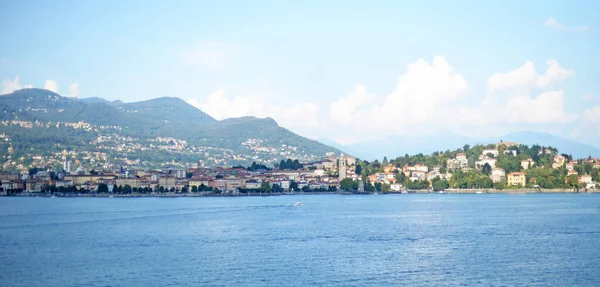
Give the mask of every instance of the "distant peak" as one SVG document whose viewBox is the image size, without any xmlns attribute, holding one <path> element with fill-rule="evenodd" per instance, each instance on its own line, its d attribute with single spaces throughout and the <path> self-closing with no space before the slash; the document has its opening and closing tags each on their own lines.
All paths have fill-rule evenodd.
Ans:
<svg viewBox="0 0 600 287">
<path fill-rule="evenodd" d="M 226 122 L 260 122 L 266 124 L 278 125 L 278 124 L 273 118 L 269 117 L 264 118 L 260 118 L 252 116 L 241 116 L 243 117 L 231 118 L 224 119 L 221 121 Z"/>
<path fill-rule="evenodd" d="M 34 88 L 24 88 L 22 89 L 16 90 L 11 93 L 6 94 L 2 94 L 2 96 L 6 96 L 10 95 L 19 96 L 57 96 L 62 97 L 62 96 L 52 91 L 46 89 Z"/>
</svg>

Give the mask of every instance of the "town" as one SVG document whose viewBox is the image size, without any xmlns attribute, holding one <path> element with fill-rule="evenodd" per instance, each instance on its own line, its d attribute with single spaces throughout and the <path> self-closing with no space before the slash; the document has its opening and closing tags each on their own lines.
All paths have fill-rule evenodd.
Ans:
<svg viewBox="0 0 600 287">
<path fill-rule="evenodd" d="M 36 167 L 20 172 L 0 172 L 0 192 L 4 195 L 137 195 L 260 195 L 315 192 L 372 193 L 402 193 L 445 192 L 453 193 L 510 192 L 600 192 L 597 185 L 600 175 L 600 159 L 589 157 L 585 159 L 572 159 L 570 155 L 560 154 L 555 148 L 536 145 L 531 147 L 511 142 L 499 142 L 495 144 L 468 146 L 453 151 L 435 152 L 428 157 L 421 154 L 411 156 L 407 155 L 390 160 L 368 162 L 349 155 L 328 153 L 321 160 L 303 163 L 288 158 L 270 167 L 255 162 L 246 168 L 240 165 L 231 167 L 207 168 L 198 162 L 194 168 L 185 169 L 168 167 L 151 170 L 136 170 L 114 165 L 104 170 L 89 170 L 82 167 L 74 167 L 65 153 L 62 169 L 57 171 L 49 167 Z"/>
</svg>

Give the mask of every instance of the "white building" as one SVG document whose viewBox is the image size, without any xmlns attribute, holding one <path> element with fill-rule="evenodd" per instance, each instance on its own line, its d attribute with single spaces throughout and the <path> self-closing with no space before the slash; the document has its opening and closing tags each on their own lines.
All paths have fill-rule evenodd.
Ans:
<svg viewBox="0 0 600 287">
<path fill-rule="evenodd" d="M 390 190 L 393 191 L 400 192 L 402 187 L 402 184 L 398 183 L 394 183 L 390 184 Z"/>
<path fill-rule="evenodd" d="M 534 163 L 534 161 L 530 158 L 526 159 L 521 161 L 521 166 L 523 170 L 526 170 L 530 168 L 528 167 L 533 167 Z"/>
<path fill-rule="evenodd" d="M 505 177 L 505 171 L 501 168 L 493 168 L 490 176 L 493 182 L 498 182 L 502 181 Z"/>
<path fill-rule="evenodd" d="M 186 170 L 180 169 L 175 171 L 175 177 L 178 178 L 185 178 L 187 174 L 186 175 Z"/>
<path fill-rule="evenodd" d="M 463 153 L 458 153 L 455 159 L 449 159 L 447 162 L 447 168 L 450 169 L 467 169 L 468 167 L 468 161 L 466 155 Z"/>
<path fill-rule="evenodd" d="M 491 168 L 495 167 L 495 164 L 497 160 L 495 158 L 491 158 L 487 157 L 489 158 L 484 158 L 479 161 L 478 160 L 475 164 L 477 168 L 481 168 L 487 163 Z"/>
<path fill-rule="evenodd" d="M 64 161 L 63 163 L 63 167 L 64 171 L 68 174 L 71 172 L 71 162 L 69 161 Z"/>
<path fill-rule="evenodd" d="M 499 154 L 498 150 L 496 149 L 484 149 L 481 154 L 482 157 L 489 157 L 488 154 L 491 154 L 492 156 L 497 158 Z"/>
</svg>

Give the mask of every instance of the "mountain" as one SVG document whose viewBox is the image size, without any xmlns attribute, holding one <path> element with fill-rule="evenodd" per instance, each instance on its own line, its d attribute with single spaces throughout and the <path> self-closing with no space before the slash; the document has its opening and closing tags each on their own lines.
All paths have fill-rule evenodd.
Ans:
<svg viewBox="0 0 600 287">
<path fill-rule="evenodd" d="M 516 142 L 530 146 L 536 144 L 544 146 L 551 146 L 556 148 L 562 153 L 572 154 L 575 158 L 600 157 L 600 149 L 596 147 L 569 140 L 546 133 L 541 133 L 530 131 L 510 133 L 500 137 L 478 138 L 472 138 L 450 133 L 422 136 L 403 136 L 395 135 L 387 137 L 383 139 L 362 142 L 349 145 L 341 145 L 331 141 L 321 140 L 323 142 L 354 155 L 362 159 L 369 160 L 377 159 L 381 161 L 385 155 L 389 158 L 394 158 L 403 155 L 407 153 L 411 155 L 420 153 L 429 154 L 435 151 L 455 150 L 462 147 L 466 144 L 470 145 L 496 143 L 502 140 L 507 141 Z"/>
<path fill-rule="evenodd" d="M 217 122 L 215 119 L 181 99 L 173 97 L 163 97 L 140 102 L 128 103 L 117 106 L 117 108 L 122 110 L 127 113 L 134 113 L 139 116 L 146 118 L 155 120 L 166 123 L 178 123 L 186 125 L 192 124 L 197 125 L 211 124 Z"/>
<path fill-rule="evenodd" d="M 81 101 L 88 104 L 93 103 L 102 103 L 111 105 L 115 106 L 119 106 L 124 104 L 125 103 L 119 100 L 110 101 L 103 98 L 97 97 L 91 97 L 89 98 L 84 98 L 78 99 Z"/>
<path fill-rule="evenodd" d="M 0 97 L 1 119 L 0 132 L 8 135 L 12 142 L 0 144 L 0 150 L 11 147 L 15 152 L 12 157 L 18 156 L 26 159 L 47 148 L 46 156 L 51 158 L 51 152 L 66 150 L 98 151 L 105 154 L 101 158 L 110 158 L 114 161 L 121 160 L 141 165 L 155 166 L 171 162 L 201 162 L 209 166 L 219 165 L 248 164 L 253 161 L 273 163 L 288 157 L 307 161 L 321 159 L 326 152 L 341 152 L 334 148 L 298 135 L 280 126 L 271 118 L 242 117 L 217 121 L 209 115 L 178 98 L 166 97 L 131 103 L 112 102 L 99 98 L 76 99 L 63 97 L 53 92 L 42 89 L 23 89 Z"/>
<path fill-rule="evenodd" d="M 407 153 L 411 155 L 420 153 L 427 154 L 437 151 L 453 150 L 457 148 L 461 148 L 464 144 L 473 142 L 474 140 L 463 136 L 449 133 L 445 134 L 441 134 L 425 136 L 406 136 L 394 135 L 378 140 L 373 140 L 347 145 L 337 145 L 336 147 L 365 160 L 382 160 L 385 155 L 389 158 L 394 158 L 403 155 Z"/>
<path fill-rule="evenodd" d="M 547 133 L 541 133 L 530 131 L 526 131 L 520 132 L 511 133 L 501 137 L 496 138 L 497 142 L 501 139 L 505 141 L 511 141 L 529 145 L 536 144 L 546 146 L 551 146 L 557 148 L 559 152 L 573 155 L 576 158 L 586 158 L 589 156 L 596 157 L 600 157 L 600 149 L 596 147 L 589 145 L 566 139 Z"/>
</svg>

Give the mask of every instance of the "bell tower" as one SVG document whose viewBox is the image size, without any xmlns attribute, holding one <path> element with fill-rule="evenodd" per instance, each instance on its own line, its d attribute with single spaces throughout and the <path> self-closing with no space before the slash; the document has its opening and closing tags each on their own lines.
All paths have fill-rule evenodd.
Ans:
<svg viewBox="0 0 600 287">
<path fill-rule="evenodd" d="M 340 156 L 338 166 L 339 179 L 340 181 L 346 178 L 346 162 L 345 155 L 342 153 Z"/>
</svg>

